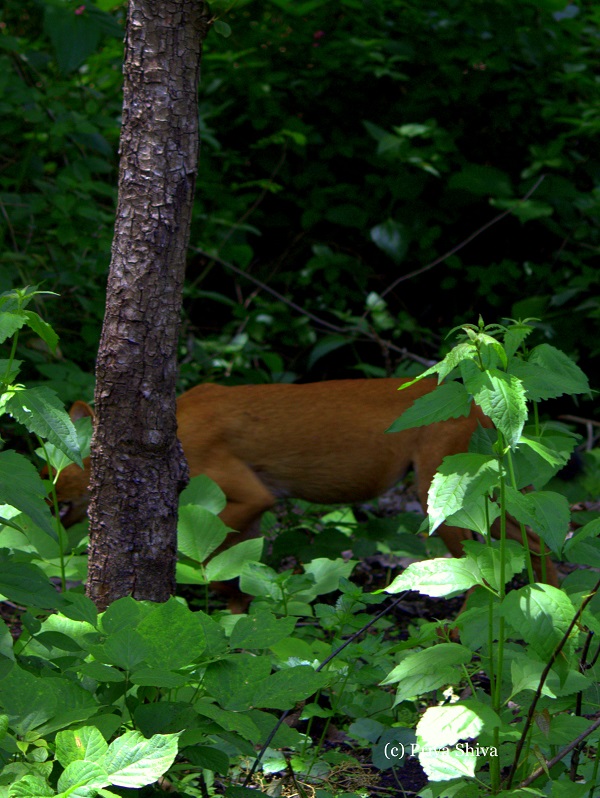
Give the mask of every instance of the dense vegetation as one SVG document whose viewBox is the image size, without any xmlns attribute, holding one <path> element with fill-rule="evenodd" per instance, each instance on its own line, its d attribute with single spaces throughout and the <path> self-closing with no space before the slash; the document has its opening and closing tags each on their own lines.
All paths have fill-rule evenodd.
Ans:
<svg viewBox="0 0 600 798">
<path fill-rule="evenodd" d="M 475 314 L 543 317 L 539 336 L 554 341 L 589 365 L 598 353 L 597 257 L 598 235 L 597 80 L 594 69 L 600 24 L 595 3 L 529 2 L 414 3 L 353 0 L 261 3 L 244 1 L 213 5 L 218 19 L 204 54 L 201 111 L 203 141 L 186 297 L 182 380 L 186 386 L 208 376 L 256 381 L 341 375 L 358 362 L 376 374 L 394 367 L 399 355 L 385 344 L 387 340 L 429 359 L 435 357 L 450 326 Z M 39 282 L 63 295 L 65 307 L 55 313 L 65 357 L 90 371 L 98 336 L 111 238 L 119 128 L 123 4 L 108 0 L 97 5 L 7 0 L 2 11 L 2 135 L 0 144 L 3 251 L 0 287 Z M 428 272 L 405 280 L 380 300 L 389 285 L 442 256 L 507 207 L 512 214 Z M 222 260 L 247 273 L 345 333 L 338 335 L 223 265 Z M 536 186 L 530 199 L 517 202 Z"/>
<path fill-rule="evenodd" d="M 546 485 L 567 460 L 576 440 L 570 430 L 527 411 L 538 401 L 588 397 L 585 376 L 556 346 L 593 375 L 598 353 L 599 162 L 597 153 L 599 8 L 591 0 L 565 5 L 564 0 L 424 0 L 214 0 L 215 22 L 204 53 L 201 95 L 202 152 L 189 258 L 181 352 L 181 389 L 203 380 L 253 382 L 413 372 L 449 350 L 446 332 L 465 320 L 537 317 L 531 325 L 465 328 L 462 342 L 437 371 L 459 365 L 463 382 L 405 422 L 440 419 L 474 394 L 500 431 L 499 443 L 484 433 L 473 452 L 440 478 L 432 498 L 432 525 L 457 512 L 467 527 L 484 531 L 494 513 L 530 524 L 559 559 L 599 567 L 597 512 L 576 513 L 577 534 L 564 545 L 570 516 L 567 500 Z M 192 483 L 181 498 L 178 577 L 183 597 L 158 606 L 121 599 L 101 615 L 81 591 L 86 565 L 85 525 L 63 530 L 42 499 L 52 488 L 21 453 L 0 451 L 1 593 L 6 598 L 0 630 L 0 797 L 121 795 L 166 789 L 187 796 L 256 795 L 256 786 L 289 795 L 360 796 L 415 790 L 408 753 L 415 744 L 430 782 L 423 796 L 510 794 L 589 796 L 598 780 L 596 577 L 574 568 L 562 588 L 528 585 L 505 596 L 505 581 L 531 565 L 515 542 L 469 548 L 467 559 L 416 563 L 390 588 L 446 597 L 477 587 L 468 611 L 460 617 L 460 644 L 435 621 L 416 618 L 399 633 L 395 616 L 372 617 L 383 598 L 349 581 L 357 562 L 340 556 L 351 546 L 356 560 L 408 553 L 417 558 L 436 553 L 436 542 L 414 538 L 420 520 L 372 518 L 358 525 L 349 511 L 336 510 L 317 522 L 306 516 L 274 542 L 271 562 L 258 564 L 260 540 L 205 560 L 222 542 L 222 494 L 203 480 Z M 5 0 L 0 11 L 0 270 L 1 408 L 15 449 L 27 450 L 25 431 L 40 440 L 39 454 L 59 470 L 85 453 L 91 431 L 80 421 L 74 428 L 48 387 L 66 401 L 91 398 L 93 362 L 101 325 L 115 201 L 124 9 L 122 1 Z M 208 612 L 205 583 L 241 573 L 243 589 L 258 598 L 247 618 Z M 572 500 L 598 495 L 598 470 L 591 469 L 570 493 Z M 281 570 L 279 554 L 292 552 L 305 564 Z M 11 288 L 38 284 L 62 298 Z M 253 759 L 262 745 L 262 769 L 250 780 Z M 488 506 L 483 496 L 494 488 L 504 501 Z M 276 726 L 276 715 L 293 711 L 291 723 Z M 538 493 L 517 492 L 533 482 Z M 373 578 L 365 565 L 358 581 Z"/>
</svg>

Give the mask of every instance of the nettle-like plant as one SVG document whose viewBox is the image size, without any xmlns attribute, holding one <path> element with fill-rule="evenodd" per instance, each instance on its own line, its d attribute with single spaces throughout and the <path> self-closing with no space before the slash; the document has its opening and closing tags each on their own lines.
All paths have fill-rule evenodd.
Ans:
<svg viewBox="0 0 600 798">
<path fill-rule="evenodd" d="M 600 627 L 597 574 L 577 569 L 565 580 L 561 589 L 534 581 L 525 525 L 539 535 L 543 545 L 560 559 L 600 567 L 600 520 L 594 520 L 569 537 L 570 510 L 565 497 L 542 488 L 569 459 L 576 437 L 561 424 L 540 421 L 536 404 L 541 400 L 590 391 L 585 375 L 565 354 L 545 343 L 526 351 L 523 346 L 532 328 L 527 322 L 485 326 L 480 319 L 479 327 L 464 325 L 462 339 L 442 361 L 424 373 L 451 379 L 417 402 L 391 427 L 394 431 L 465 415 L 474 400 L 494 423 L 495 429 L 480 429 L 474 434 L 469 453 L 446 457 L 430 488 L 428 508 L 430 533 L 444 522 L 482 534 L 485 543 L 468 542 L 462 559 L 437 559 L 410 565 L 387 590 L 392 594 L 412 589 L 429 596 L 449 596 L 474 589 L 466 608 L 455 622 L 461 642 L 454 642 L 455 632 L 443 638 L 438 624 L 428 624 L 399 648 L 400 660 L 383 684 L 398 684 L 396 704 L 445 687 L 444 697 L 425 711 L 413 732 L 399 728 L 382 741 L 395 764 L 403 763 L 401 755 L 417 754 L 431 781 L 423 796 L 495 794 L 527 789 L 529 795 L 546 794 L 550 780 L 561 783 L 569 796 L 590 795 L 598 778 L 597 748 L 600 720 L 590 721 L 597 711 L 598 645 L 592 638 Z M 525 547 L 506 539 L 507 514 L 521 525 Z M 529 585 L 507 593 L 506 584 L 526 566 Z M 500 541 L 491 540 L 490 527 L 495 520 L 500 528 Z"/>
</svg>

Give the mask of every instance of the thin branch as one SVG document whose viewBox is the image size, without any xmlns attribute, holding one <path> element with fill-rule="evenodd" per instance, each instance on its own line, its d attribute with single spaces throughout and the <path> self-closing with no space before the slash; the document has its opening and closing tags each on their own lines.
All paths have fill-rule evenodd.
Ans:
<svg viewBox="0 0 600 798">
<path fill-rule="evenodd" d="M 453 248 L 430 263 L 423 267 L 407 274 L 400 276 L 381 293 L 379 297 L 383 298 L 398 285 L 403 282 L 426 272 L 447 259 L 461 250 L 481 234 L 510 214 L 521 204 L 530 198 L 544 179 L 545 175 L 542 175 L 525 195 L 512 206 L 489 221 Z"/>
</svg>

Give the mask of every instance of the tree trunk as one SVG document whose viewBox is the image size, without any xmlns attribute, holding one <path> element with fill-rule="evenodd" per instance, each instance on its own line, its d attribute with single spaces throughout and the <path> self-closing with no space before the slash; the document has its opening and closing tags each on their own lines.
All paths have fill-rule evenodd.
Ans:
<svg viewBox="0 0 600 798">
<path fill-rule="evenodd" d="M 203 0 L 129 0 L 124 71 L 124 99 L 120 153 L 119 196 L 107 292 L 106 310 L 97 363 L 95 403 L 96 424 L 92 448 L 89 573 L 87 592 L 100 610 L 121 596 L 165 602 L 175 589 L 176 531 L 178 494 L 188 481 L 187 464 L 176 436 L 175 395 L 177 346 L 185 261 L 198 160 L 198 114 L 197 93 L 202 45 L 209 27 L 208 8 Z"/>
</svg>

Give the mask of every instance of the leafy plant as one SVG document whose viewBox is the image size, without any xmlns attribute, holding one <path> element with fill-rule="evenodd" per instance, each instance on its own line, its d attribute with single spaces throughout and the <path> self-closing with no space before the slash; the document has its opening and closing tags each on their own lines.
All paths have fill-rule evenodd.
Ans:
<svg viewBox="0 0 600 798">
<path fill-rule="evenodd" d="M 383 683 L 397 685 L 396 704 L 452 684 L 453 699 L 428 708 L 417 725 L 414 749 L 432 782 L 424 796 L 445 795 L 452 780 L 452 795 L 469 795 L 474 779 L 494 793 L 518 792 L 531 784 L 542 790 L 549 779 L 566 788 L 578 776 L 582 795 L 595 788 L 598 772 L 592 756 L 584 757 L 582 746 L 598 740 L 600 724 L 588 721 L 595 695 L 597 656 L 588 649 L 598 622 L 596 593 L 600 585 L 592 574 L 574 571 L 560 589 L 534 581 L 529 550 L 506 540 L 506 517 L 508 512 L 522 525 L 530 525 L 546 546 L 561 559 L 588 564 L 600 562 L 599 522 L 592 520 L 567 541 L 570 513 L 565 498 L 541 488 L 568 459 L 575 440 L 561 424 L 539 422 L 536 402 L 565 394 L 588 392 L 586 376 L 563 353 L 546 344 L 519 353 L 532 328 L 526 323 L 484 326 L 481 320 L 479 326 L 464 325 L 462 338 L 442 362 L 423 373 L 461 379 L 416 402 L 394 425 L 395 430 L 443 420 L 467 411 L 472 398 L 494 422 L 496 431 L 482 430 L 474 438 L 471 452 L 446 458 L 431 486 L 428 505 L 430 533 L 443 521 L 484 534 L 486 543 L 465 543 L 465 557 L 459 560 L 441 559 L 410 565 L 387 590 L 392 593 L 413 589 L 430 596 L 448 596 L 476 587 L 467 608 L 456 621 L 461 643 L 436 639 L 427 626 L 404 647 L 399 662 Z M 526 565 L 529 585 L 506 594 L 506 583 Z M 492 542 L 489 531 L 495 518 L 500 519 L 500 542 Z M 582 756 L 569 765 L 564 760 L 574 749 Z M 468 698 L 457 697 L 461 683 L 468 685 Z M 533 404 L 532 422 L 528 424 L 528 407 Z M 536 492 L 519 493 L 530 484 Z"/>
</svg>

